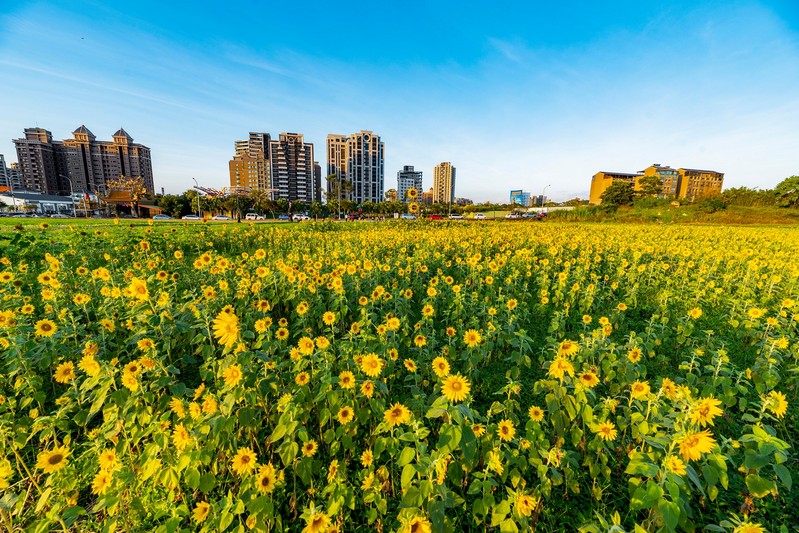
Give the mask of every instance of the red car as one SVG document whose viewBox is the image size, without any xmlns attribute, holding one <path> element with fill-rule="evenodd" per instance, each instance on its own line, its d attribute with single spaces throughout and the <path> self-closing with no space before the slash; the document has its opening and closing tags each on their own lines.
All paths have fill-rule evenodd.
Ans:
<svg viewBox="0 0 799 533">
<path fill-rule="evenodd" d="M 443 215 L 437 214 L 432 214 L 427 217 L 428 218 L 434 220 L 441 220 L 443 219 Z"/>
</svg>

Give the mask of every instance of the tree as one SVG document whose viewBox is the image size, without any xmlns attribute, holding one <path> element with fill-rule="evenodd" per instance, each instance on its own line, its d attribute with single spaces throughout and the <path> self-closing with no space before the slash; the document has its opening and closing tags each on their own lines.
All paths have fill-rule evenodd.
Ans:
<svg viewBox="0 0 799 533">
<path fill-rule="evenodd" d="M 327 192 L 325 194 L 326 200 L 329 205 L 331 201 L 345 200 L 349 200 L 352 189 L 352 184 L 347 180 L 340 178 L 337 174 L 332 174 L 326 177 L 328 184 Z"/>
<path fill-rule="evenodd" d="M 799 208 L 799 176 L 791 176 L 778 184 L 774 189 L 777 199 L 777 205 L 781 207 Z"/>
<path fill-rule="evenodd" d="M 631 205 L 635 194 L 633 184 L 628 182 L 615 181 L 600 195 L 601 204 L 603 205 L 616 207 L 626 205 Z"/>
<path fill-rule="evenodd" d="M 319 215 L 323 213 L 324 208 L 320 201 L 316 201 L 311 204 L 310 209 L 310 213 L 315 217 L 313 218 L 318 219 Z"/>
<path fill-rule="evenodd" d="M 250 199 L 254 209 L 261 213 L 269 212 L 274 219 L 274 214 L 277 209 L 277 205 L 275 201 L 271 199 L 271 193 L 270 193 L 263 189 L 252 189 L 250 192 Z"/>
<path fill-rule="evenodd" d="M 638 195 L 646 197 L 659 197 L 662 193 L 662 178 L 656 174 L 651 176 L 645 176 L 640 178 L 638 182 L 639 188 L 637 192 Z"/>
</svg>

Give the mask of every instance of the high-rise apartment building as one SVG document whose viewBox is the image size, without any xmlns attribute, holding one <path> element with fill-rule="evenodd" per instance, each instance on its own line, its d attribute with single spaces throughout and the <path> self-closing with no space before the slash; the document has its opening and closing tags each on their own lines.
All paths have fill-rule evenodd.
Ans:
<svg viewBox="0 0 799 533">
<path fill-rule="evenodd" d="M 621 182 L 628 183 L 635 185 L 637 179 L 644 175 L 641 173 L 628 173 L 601 171 L 593 175 L 591 184 L 589 201 L 592 205 L 601 203 L 601 194 L 615 182 Z"/>
<path fill-rule="evenodd" d="M 303 134 L 291 133 L 280 133 L 278 140 L 271 140 L 269 144 L 271 159 L 270 171 L 271 177 L 271 188 L 275 190 L 273 194 L 274 199 L 285 199 L 291 201 L 300 201 L 309 203 L 320 200 L 321 191 L 316 187 L 317 183 L 314 174 L 314 161 L 313 144 L 305 142 Z"/>
<path fill-rule="evenodd" d="M 384 145 L 379 136 L 370 131 L 363 130 L 359 132 L 346 136 L 335 134 L 327 135 L 328 176 L 336 176 L 328 182 L 328 200 L 339 199 L 330 197 L 338 187 L 341 191 L 343 199 L 348 199 L 359 205 L 367 201 L 375 203 L 383 201 L 384 181 Z M 339 187 L 337 183 L 347 183 Z"/>
<path fill-rule="evenodd" d="M 662 191 L 659 195 L 665 198 L 677 198 L 679 194 L 679 188 L 680 176 L 677 170 L 667 166 L 663 166 L 656 163 L 639 172 L 645 177 L 650 176 L 656 176 L 661 179 L 662 187 Z M 636 186 L 640 181 L 639 177 Z"/>
<path fill-rule="evenodd" d="M 246 187 L 254 189 L 271 189 L 270 170 L 270 145 L 271 139 L 269 133 L 250 132 L 248 140 L 235 141 L 235 154 L 229 163 L 230 187 Z"/>
<path fill-rule="evenodd" d="M 641 180 L 649 176 L 660 176 L 662 187 L 660 196 L 667 198 L 673 198 L 691 201 L 721 195 L 724 174 L 716 171 L 680 168 L 676 169 L 658 164 L 654 164 L 635 174 L 615 172 L 599 172 L 592 177 L 589 203 L 594 204 L 601 204 L 601 194 L 614 182 L 624 182 L 632 184 L 636 191 L 640 191 L 642 187 Z"/>
<path fill-rule="evenodd" d="M 531 206 L 531 194 L 529 191 L 519 190 L 510 190 L 510 203 L 522 206 L 527 207 Z"/>
<path fill-rule="evenodd" d="M 422 193 L 422 171 L 415 171 L 413 166 L 404 166 L 402 170 L 397 172 L 397 178 L 398 184 L 397 189 L 397 193 L 399 201 L 410 202 L 411 200 L 407 198 L 407 191 L 412 188 L 416 189 L 418 195 Z"/>
<path fill-rule="evenodd" d="M 456 168 L 449 162 L 442 162 L 434 167 L 433 186 L 433 203 L 453 203 L 455 198 L 455 188 Z"/>
<path fill-rule="evenodd" d="M 89 191 L 103 194 L 107 192 L 107 181 L 123 177 L 141 177 L 148 193 L 154 193 L 154 187 L 150 149 L 135 142 L 122 128 L 113 135 L 113 141 L 97 141 L 94 135 L 84 125 L 73 131 L 73 138 L 62 142 L 53 140 L 51 132 L 41 128 L 26 128 L 24 138 L 14 140 L 24 187 L 45 194 L 69 194 L 70 182 L 74 191 Z"/>
<path fill-rule="evenodd" d="M 0 187 L 6 187 L 18 189 L 22 189 L 22 183 L 17 170 L 17 166 L 15 163 L 11 163 L 11 167 L 7 166 L 4 155 L 0 153 Z"/>
<path fill-rule="evenodd" d="M 716 171 L 680 168 L 677 171 L 679 178 L 679 187 L 678 198 L 692 201 L 720 195 L 722 190 L 724 174 Z"/>
</svg>

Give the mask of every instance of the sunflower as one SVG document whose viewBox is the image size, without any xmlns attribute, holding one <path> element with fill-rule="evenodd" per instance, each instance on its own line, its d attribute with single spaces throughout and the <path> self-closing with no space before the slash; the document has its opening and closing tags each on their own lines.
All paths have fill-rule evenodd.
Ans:
<svg viewBox="0 0 799 533">
<path fill-rule="evenodd" d="M 592 388 L 598 384 L 599 380 L 596 374 L 590 371 L 582 372 L 579 377 L 580 381 L 584 387 L 588 388 Z"/>
<path fill-rule="evenodd" d="M 689 433 L 683 436 L 679 441 L 680 452 L 684 460 L 699 460 L 703 454 L 712 450 L 716 443 L 712 435 L 708 429 L 700 432 Z"/>
<path fill-rule="evenodd" d="M 298 314 L 302 316 L 303 315 L 308 311 L 309 306 L 307 302 L 303 301 L 297 305 L 296 310 Z"/>
<path fill-rule="evenodd" d="M 433 315 L 435 311 L 433 307 L 429 304 L 425 304 L 422 309 L 422 315 L 426 317 L 429 317 Z"/>
<path fill-rule="evenodd" d="M 405 527 L 401 529 L 401 533 L 431 533 L 432 529 L 431 522 L 427 518 L 420 516 L 415 516 L 410 519 Z"/>
<path fill-rule="evenodd" d="M 530 495 L 519 492 L 516 497 L 515 506 L 516 511 L 521 515 L 526 517 L 531 515 L 533 511 L 537 508 L 539 501 L 538 499 Z"/>
<path fill-rule="evenodd" d="M 336 321 L 337 319 L 336 314 L 330 311 L 328 311 L 323 314 L 322 319 L 324 324 L 328 326 L 332 326 Z"/>
<path fill-rule="evenodd" d="M 115 449 L 108 449 L 103 451 L 99 454 L 98 461 L 101 470 L 111 471 L 116 469 L 118 462 Z"/>
<path fill-rule="evenodd" d="M 635 381 L 631 386 L 631 397 L 634 399 L 643 399 L 647 397 L 650 393 L 650 387 L 647 381 Z"/>
<path fill-rule="evenodd" d="M 445 332 L 447 336 L 451 338 L 455 336 L 457 334 L 457 330 L 453 327 L 450 326 L 446 328 Z"/>
<path fill-rule="evenodd" d="M 68 362 L 62 363 L 56 368 L 54 375 L 54 379 L 58 382 L 64 384 L 68 383 L 73 380 L 76 376 L 73 362 L 69 361 Z"/>
<path fill-rule="evenodd" d="M 327 349 L 330 345 L 330 341 L 324 336 L 319 336 L 314 339 L 314 341 L 317 347 L 321 350 L 323 350 Z"/>
<path fill-rule="evenodd" d="M 256 481 L 256 485 L 259 491 L 263 494 L 269 494 L 275 489 L 276 479 L 276 472 L 272 463 L 269 463 L 261 467 L 258 473 Z"/>
<path fill-rule="evenodd" d="M 361 361 L 361 366 L 362 370 L 367 376 L 371 377 L 375 377 L 379 376 L 381 372 L 383 367 L 383 362 L 375 353 L 371 353 L 364 356 Z"/>
<path fill-rule="evenodd" d="M 372 398 L 374 391 L 374 385 L 369 379 L 361 385 L 360 390 L 362 394 L 368 398 Z"/>
<path fill-rule="evenodd" d="M 712 397 L 707 397 L 699 400 L 692 408 L 689 417 L 692 422 L 700 427 L 703 427 L 707 425 L 714 425 L 713 419 L 723 413 L 723 410 L 719 408 L 721 401 Z"/>
<path fill-rule="evenodd" d="M 482 340 L 480 333 L 476 330 L 472 329 L 468 329 L 464 334 L 463 340 L 467 347 L 472 348 L 478 345 Z"/>
<path fill-rule="evenodd" d="M 514 438 L 516 430 L 512 421 L 507 419 L 506 419 L 499 422 L 497 426 L 498 430 L 498 435 L 501 440 L 506 442 L 510 441 Z"/>
<path fill-rule="evenodd" d="M 782 418 L 785 414 L 788 407 L 788 403 L 786 397 L 783 393 L 776 391 L 771 391 L 766 399 L 768 400 L 767 407 L 769 411 L 770 411 L 779 418 Z"/>
<path fill-rule="evenodd" d="M 701 308 L 696 307 L 691 309 L 688 313 L 689 317 L 695 320 L 701 317 L 703 313 L 703 312 Z"/>
<path fill-rule="evenodd" d="M 687 471 L 685 463 L 678 457 L 673 455 L 668 455 L 664 460 L 664 466 L 668 471 L 677 475 L 685 475 Z"/>
<path fill-rule="evenodd" d="M 733 529 L 733 533 L 766 533 L 766 529 L 758 523 L 753 523 L 746 519 Z"/>
<path fill-rule="evenodd" d="M 337 477 L 339 467 L 339 463 L 337 459 L 335 459 L 330 462 L 327 478 L 327 482 L 330 483 Z"/>
<path fill-rule="evenodd" d="M 308 355 L 312 354 L 315 348 L 315 342 L 310 338 L 304 335 L 298 342 L 298 348 L 303 355 Z"/>
<path fill-rule="evenodd" d="M 450 366 L 447 360 L 443 357 L 439 357 L 434 358 L 432 362 L 432 368 L 435 374 L 440 378 L 442 378 L 448 375 L 450 371 Z"/>
<path fill-rule="evenodd" d="M 366 449 L 361 455 L 360 459 L 362 465 L 366 468 L 370 467 L 373 463 L 374 457 L 372 450 Z"/>
<path fill-rule="evenodd" d="M 135 375 L 128 373 L 122 373 L 121 384 L 132 392 L 135 392 L 139 387 L 139 383 Z"/>
<path fill-rule="evenodd" d="M 192 518 L 195 523 L 199 524 L 206 520 L 211 508 L 210 504 L 206 502 L 199 502 L 195 507 L 192 512 Z"/>
<path fill-rule="evenodd" d="M 52 450 L 42 452 L 38 454 L 36 467 L 43 470 L 46 473 L 53 473 L 63 468 L 67 463 L 67 458 L 69 454 L 69 450 L 65 447 L 57 447 Z"/>
<path fill-rule="evenodd" d="M 92 482 L 92 493 L 96 495 L 100 495 L 105 494 L 110 485 L 112 481 L 112 477 L 111 473 L 105 470 L 100 470 L 95 476 Z"/>
<path fill-rule="evenodd" d="M 615 439 L 617 435 L 616 425 L 609 421 L 606 421 L 599 424 L 595 427 L 594 432 L 602 439 L 606 441 L 610 441 Z"/>
<path fill-rule="evenodd" d="M 147 301 L 150 297 L 146 282 L 145 280 L 133 277 L 130 283 L 126 289 L 127 294 L 131 297 L 137 300 L 142 301 Z"/>
<path fill-rule="evenodd" d="M 241 475 L 248 473 L 254 469 L 257 465 L 257 454 L 247 447 L 239 448 L 235 456 L 232 461 L 231 466 L 235 473 Z"/>
<path fill-rule="evenodd" d="M 337 418 L 340 424 L 347 424 L 353 420 L 354 416 L 354 412 L 352 408 L 348 406 L 345 406 L 338 411 Z"/>
<path fill-rule="evenodd" d="M 663 378 L 661 385 L 661 392 L 666 395 L 669 399 L 674 400 L 677 396 L 677 389 L 676 385 L 673 381 L 668 378 Z"/>
<path fill-rule="evenodd" d="M 418 190 L 414 187 L 410 187 L 406 192 L 406 196 L 408 199 L 415 200 L 418 196 Z"/>
<path fill-rule="evenodd" d="M 302 452 L 304 456 L 308 457 L 312 457 L 316 453 L 318 446 L 315 440 L 310 440 L 302 445 Z"/>
<path fill-rule="evenodd" d="M 627 357 L 630 362 L 634 363 L 638 363 L 641 359 L 642 355 L 642 350 L 638 347 L 634 347 L 627 352 Z"/>
<path fill-rule="evenodd" d="M 442 385 L 442 393 L 450 403 L 459 403 L 466 399 L 470 391 L 470 384 L 464 377 L 459 374 L 447 376 Z"/>
<path fill-rule="evenodd" d="M 559 344 L 558 351 L 558 357 L 567 357 L 576 354 L 579 348 L 579 344 L 574 341 L 566 339 Z"/>
<path fill-rule="evenodd" d="M 48 319 L 43 319 L 36 322 L 35 327 L 35 335 L 41 337 L 50 337 L 55 334 L 58 328 L 54 322 Z"/>
<path fill-rule="evenodd" d="M 426 345 L 427 343 L 426 337 L 423 335 L 419 334 L 415 336 L 414 341 L 414 345 L 420 348 Z"/>
<path fill-rule="evenodd" d="M 533 405 L 528 409 L 528 414 L 531 420 L 535 422 L 539 422 L 543 420 L 544 415 L 544 411 L 540 407 Z"/>
<path fill-rule="evenodd" d="M 276 332 L 276 337 L 277 339 L 282 341 L 287 339 L 289 335 L 289 330 L 284 327 L 280 327 Z"/>
<path fill-rule="evenodd" d="M 175 447 L 180 451 L 186 448 L 191 442 L 191 437 L 188 431 L 183 424 L 177 424 L 174 428 L 172 434 L 172 440 Z"/>
<path fill-rule="evenodd" d="M 411 418 L 411 413 L 406 406 L 398 402 L 384 412 L 384 420 L 392 427 L 409 422 Z"/>
<path fill-rule="evenodd" d="M 417 366 L 415 362 L 413 360 L 409 359 L 404 359 L 403 363 L 405 367 L 409 372 L 414 372 L 414 374 L 417 370 Z"/>
<path fill-rule="evenodd" d="M 551 363 L 548 370 L 548 375 L 557 379 L 562 380 L 566 373 L 570 376 L 574 376 L 574 368 L 570 362 L 563 357 L 559 356 L 553 361 Z"/>
<path fill-rule="evenodd" d="M 311 514 L 306 520 L 306 525 L 302 532 L 303 533 L 323 533 L 327 532 L 331 524 L 330 518 L 323 512 L 319 511 Z"/>
<path fill-rule="evenodd" d="M 240 329 L 238 317 L 233 313 L 221 311 L 214 320 L 212 325 L 214 334 L 220 344 L 226 347 L 232 347 L 238 341 Z"/>
<path fill-rule="evenodd" d="M 243 373 L 241 367 L 237 364 L 234 363 L 227 367 L 223 372 L 223 376 L 225 383 L 226 387 L 234 387 L 239 384 L 243 377 Z"/>
<path fill-rule="evenodd" d="M 475 436 L 475 437 L 479 438 L 485 434 L 486 430 L 485 426 L 482 424 L 474 424 L 471 428 Z"/>
<path fill-rule="evenodd" d="M 306 372 L 300 372 L 295 378 L 295 383 L 300 386 L 303 386 L 309 383 L 310 379 L 310 375 Z"/>
<path fill-rule="evenodd" d="M 339 374 L 339 383 L 342 389 L 352 389 L 355 385 L 355 379 L 353 373 L 349 371 L 344 371 Z"/>
<path fill-rule="evenodd" d="M 401 322 L 399 318 L 395 317 L 391 317 L 387 319 L 386 324 L 386 328 L 391 331 L 394 331 L 400 328 Z"/>
</svg>

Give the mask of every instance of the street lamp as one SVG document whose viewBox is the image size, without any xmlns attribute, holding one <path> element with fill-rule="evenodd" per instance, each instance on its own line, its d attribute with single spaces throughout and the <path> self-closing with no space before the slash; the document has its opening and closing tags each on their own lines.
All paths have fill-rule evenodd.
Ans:
<svg viewBox="0 0 799 533">
<path fill-rule="evenodd" d="M 541 203 L 541 207 L 543 208 L 545 203 L 545 195 L 546 189 L 550 187 L 551 185 L 552 184 L 545 186 L 542 193 Z"/>
<path fill-rule="evenodd" d="M 73 218 L 77 218 L 76 215 L 75 203 L 73 187 L 71 180 L 68 176 L 60 175 L 58 176 L 65 179 L 68 181 L 70 188 L 70 195 L 72 206 L 73 214 Z"/>
<path fill-rule="evenodd" d="M 199 185 L 196 179 L 197 178 L 192 178 L 195 183 L 195 187 L 197 190 L 197 214 L 201 219 L 200 200 L 200 194 Z"/>
</svg>

